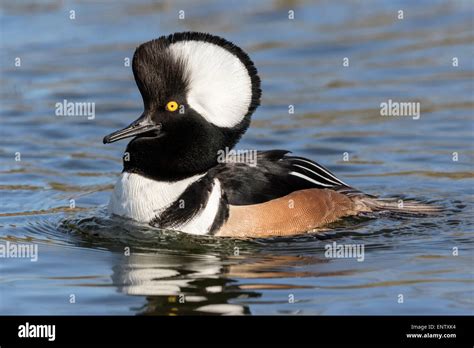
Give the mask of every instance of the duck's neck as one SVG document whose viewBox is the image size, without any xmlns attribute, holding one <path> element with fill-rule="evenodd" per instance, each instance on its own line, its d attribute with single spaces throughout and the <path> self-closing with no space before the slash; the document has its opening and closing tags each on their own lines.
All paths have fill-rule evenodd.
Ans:
<svg viewBox="0 0 474 348">
<path fill-rule="evenodd" d="M 127 147 L 123 160 L 124 168 L 124 172 L 134 173 L 139 174 L 145 177 L 159 181 L 178 181 L 199 174 L 204 173 L 215 165 L 215 156 L 204 148 L 186 148 L 178 143 L 173 145 L 168 142 L 154 142 L 134 140 Z"/>
<path fill-rule="evenodd" d="M 198 129 L 190 127 L 176 132 L 168 132 L 161 138 L 135 138 L 128 145 L 123 159 L 124 167 L 124 172 L 140 174 L 145 177 L 159 181 L 176 181 L 202 174 L 218 164 L 218 155 L 220 150 L 233 147 L 243 132 L 235 129 L 221 129 L 211 132 L 207 129 Z"/>
</svg>

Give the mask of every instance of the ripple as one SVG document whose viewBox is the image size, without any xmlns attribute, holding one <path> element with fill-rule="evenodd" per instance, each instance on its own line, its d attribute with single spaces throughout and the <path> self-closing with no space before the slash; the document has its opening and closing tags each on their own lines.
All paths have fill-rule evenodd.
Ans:
<svg viewBox="0 0 474 348">
<path fill-rule="evenodd" d="M 2 280 L 12 291 L 4 292 L 3 314 L 53 314 L 141 314 L 145 315 L 278 314 L 311 314 L 424 313 L 472 314 L 472 261 L 473 241 L 472 162 L 472 34 L 467 30 L 471 12 L 468 2 L 421 4 L 410 2 L 403 22 L 396 19 L 396 8 L 384 1 L 365 6 L 353 3 L 315 2 L 297 3 L 295 22 L 286 20 L 288 2 L 249 4 L 208 2 L 187 5 L 185 29 L 215 31 L 244 46 L 254 60 L 262 78 L 263 99 L 247 135 L 242 138 L 239 148 L 284 148 L 319 161 L 342 176 L 354 179 L 354 185 L 374 194 L 421 199 L 446 208 L 437 215 L 423 218 L 376 214 L 341 220 L 313 233 L 291 237 L 248 240 L 186 235 L 108 216 L 104 206 L 120 169 L 125 143 L 105 148 L 100 141 L 105 134 L 129 122 L 142 111 L 142 102 L 130 68 L 122 64 L 140 41 L 154 36 L 142 28 L 154 28 L 153 33 L 165 33 L 176 27 L 176 7 L 167 3 L 94 4 L 81 2 L 76 5 L 83 25 L 64 26 L 63 4 L 56 1 L 49 5 L 5 3 L 2 51 L 8 57 L 24 57 L 21 69 L 6 63 L 1 68 L 0 113 L 2 117 L 0 188 L 0 242 L 37 243 L 42 247 L 38 265 L 15 259 L 2 260 Z M 96 103 L 97 118 L 91 121 L 53 118 L 53 104 L 62 99 L 88 99 Z M 419 121 L 380 118 L 380 103 L 388 99 L 421 101 L 423 115 Z M 332 243 L 365 245 L 365 261 L 325 258 L 325 245 Z M 395 287 L 403 290 L 418 305 L 402 307 L 388 296 Z M 77 293 L 81 305 L 58 304 L 64 294 Z M 459 58 L 459 67 L 453 67 L 449 50 Z M 288 292 L 298 300 L 288 310 Z M 342 67 L 342 57 L 350 57 L 350 66 Z M 70 198 L 76 200 L 76 209 L 68 208 Z M 452 153 L 459 152 L 459 161 L 453 164 Z M 295 105 L 295 114 L 288 114 L 289 105 Z M 342 161 L 345 151 L 350 155 L 350 161 Z M 459 249 L 459 256 L 452 256 L 454 246 Z M 102 35 L 91 35 L 91 27 Z M 21 162 L 13 158 L 20 151 Z"/>
</svg>

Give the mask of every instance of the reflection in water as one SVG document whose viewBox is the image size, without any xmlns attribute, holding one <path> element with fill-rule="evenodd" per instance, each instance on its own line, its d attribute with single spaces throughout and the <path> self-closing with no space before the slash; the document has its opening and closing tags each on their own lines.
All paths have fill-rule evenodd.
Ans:
<svg viewBox="0 0 474 348">
<path fill-rule="evenodd" d="M 192 314 L 198 312 L 220 314 L 230 314 L 237 315 L 250 313 L 248 307 L 229 303 L 232 300 L 238 298 L 258 297 L 259 293 L 251 292 L 242 292 L 232 286 L 233 281 L 222 276 L 221 260 L 216 256 L 206 255 L 200 255 L 196 257 L 165 254 L 132 254 L 122 259 L 123 263 L 113 267 L 113 281 L 117 286 L 118 290 L 129 295 L 146 295 L 146 304 L 138 313 L 147 314 L 172 315 L 183 314 Z"/>
<path fill-rule="evenodd" d="M 258 261 L 239 259 L 240 263 L 235 264 L 236 260 L 226 259 L 211 255 L 190 255 L 186 256 L 171 254 L 142 254 L 134 253 L 129 256 L 124 256 L 121 263 L 113 267 L 112 281 L 120 292 L 130 295 L 146 296 L 146 303 L 138 312 L 142 314 L 150 314 L 167 315 L 207 313 L 232 315 L 251 314 L 248 306 L 235 303 L 251 298 L 258 298 L 262 295 L 257 290 L 286 289 L 294 289 L 306 287 L 289 284 L 252 284 L 238 285 L 238 281 L 232 278 L 254 279 L 303 277 L 318 276 L 311 272 L 278 271 L 285 268 L 291 269 L 300 263 L 304 264 L 326 262 L 313 257 L 275 256 L 268 256 Z"/>
<path fill-rule="evenodd" d="M 398 5 L 386 0 L 366 4 L 352 1 L 249 1 L 164 1 L 152 4 L 147 0 L 112 2 L 75 2 L 78 19 L 69 22 L 67 2 L 55 1 L 33 5 L 22 2 L 1 1 L 0 80 L 0 113 L 2 120 L 0 143 L 0 240 L 40 243 L 38 263 L 13 259 L 0 263 L 0 314 L 175 314 L 179 313 L 274 314 L 472 314 L 473 197 L 472 170 L 474 155 L 472 144 L 472 1 L 406 2 L 406 19 L 397 20 Z M 251 241 L 200 238 L 155 230 L 126 221 L 106 218 L 103 208 L 122 167 L 121 158 L 125 144 L 103 147 L 102 137 L 142 113 L 142 102 L 129 67 L 124 66 L 124 58 L 132 55 L 137 44 L 171 32 L 188 30 L 209 31 L 237 42 L 248 51 L 259 69 L 263 84 L 263 103 L 254 116 L 251 127 L 238 148 L 255 149 L 283 148 L 318 161 L 361 190 L 388 197 L 400 193 L 446 207 L 445 213 L 428 219 L 395 218 L 349 219 L 335 224 L 322 235 Z M 335 240 L 339 243 L 365 243 L 365 262 L 324 259 L 324 244 Z M 422 102 L 420 120 L 380 117 L 380 102 L 390 100 Z M 96 102 L 97 118 L 59 118 L 54 115 L 54 104 L 63 100 Z M 397 304 L 396 294 L 406 293 L 407 305 Z M 79 301 L 72 307 L 66 299 L 73 292 Z M 287 20 L 288 6 L 295 10 L 295 20 Z M 176 12 L 186 10 L 186 20 L 177 20 Z M 342 67 L 343 56 L 351 59 L 349 67 Z M 15 57 L 22 57 L 22 67 L 13 65 Z M 295 304 L 288 304 L 288 294 L 295 295 Z M 129 247 L 133 254 L 124 257 L 124 247 Z M 289 105 L 295 105 L 295 114 L 288 114 Z M 458 66 L 451 65 L 453 56 L 458 57 Z M 459 256 L 452 256 L 453 248 L 458 248 Z M 180 294 L 185 294 L 185 304 L 180 303 Z M 14 159 L 16 153 L 21 153 L 21 162 Z"/>
</svg>

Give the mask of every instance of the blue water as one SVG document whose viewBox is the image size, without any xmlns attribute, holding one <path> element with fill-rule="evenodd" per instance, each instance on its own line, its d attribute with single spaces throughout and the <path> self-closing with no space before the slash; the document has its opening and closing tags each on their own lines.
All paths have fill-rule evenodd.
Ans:
<svg viewBox="0 0 474 348">
<path fill-rule="evenodd" d="M 1 1 L 0 14 L 0 115 L 0 238 L 3 243 L 31 243 L 38 246 L 38 262 L 20 258 L 0 258 L 0 314 L 8 314 L 292 314 L 474 314 L 473 261 L 473 187 L 474 4 L 470 1 L 386 1 L 354 2 L 233 1 L 167 2 L 86 2 L 54 1 L 37 3 Z M 159 230 L 108 217 L 105 210 L 111 190 L 121 170 L 121 157 L 125 143 L 103 146 L 101 137 L 133 121 L 142 112 L 142 102 L 130 69 L 123 63 L 140 43 L 175 31 L 204 31 L 223 36 L 244 48 L 256 63 L 263 82 L 263 104 L 254 115 L 252 126 L 239 145 L 239 149 L 287 149 L 326 165 L 348 183 L 371 194 L 414 198 L 442 206 L 444 211 L 430 218 L 398 217 L 363 218 L 340 221 L 319 234 L 261 240 L 237 240 L 190 236 Z M 390 100 L 421 102 L 421 118 L 380 116 L 380 103 Z M 55 104 L 64 100 L 96 103 L 96 118 L 55 116 Z M 333 243 L 365 245 L 365 260 L 325 258 L 325 245 Z M 295 11 L 295 20 L 288 20 L 289 10 Z M 294 105 L 295 114 L 288 114 L 288 105 Z M 399 9 L 404 11 L 404 19 L 397 19 Z M 344 57 L 349 58 L 349 67 L 342 66 Z M 459 64 L 453 67 L 452 58 L 457 56 Z M 77 19 L 68 19 L 72 9 Z M 186 19 L 177 18 L 182 9 Z M 22 66 L 13 64 L 18 56 Z"/>
</svg>

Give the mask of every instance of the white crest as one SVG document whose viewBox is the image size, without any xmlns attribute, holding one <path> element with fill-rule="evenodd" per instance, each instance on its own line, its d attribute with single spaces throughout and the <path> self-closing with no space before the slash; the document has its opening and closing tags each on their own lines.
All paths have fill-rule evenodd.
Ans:
<svg viewBox="0 0 474 348">
<path fill-rule="evenodd" d="M 187 96 L 188 104 L 208 121 L 219 127 L 233 127 L 243 120 L 248 111 L 252 97 L 252 85 L 251 78 L 246 67 L 238 57 L 216 44 L 203 41 L 179 41 L 170 45 L 170 50 L 175 59 L 185 62 L 187 78 L 190 84 Z"/>
</svg>

